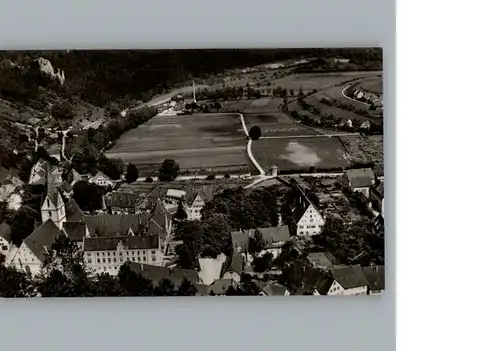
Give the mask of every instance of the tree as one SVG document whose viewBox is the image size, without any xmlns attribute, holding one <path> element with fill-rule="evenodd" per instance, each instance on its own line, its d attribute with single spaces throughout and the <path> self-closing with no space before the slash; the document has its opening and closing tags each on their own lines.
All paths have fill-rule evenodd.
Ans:
<svg viewBox="0 0 500 351">
<path fill-rule="evenodd" d="M 182 220 L 187 219 L 187 214 L 184 208 L 182 201 L 179 200 L 176 212 L 173 217 L 179 220 Z"/>
<path fill-rule="evenodd" d="M 101 154 L 98 161 L 98 168 L 109 177 L 114 180 L 119 180 L 124 170 L 124 165 L 122 160 L 120 159 L 107 158 L 104 154 Z"/>
<path fill-rule="evenodd" d="M 270 252 L 266 252 L 265 254 L 260 257 L 254 257 L 252 264 L 255 271 L 261 273 L 266 271 L 270 269 L 272 265 L 273 260 L 273 256 Z"/>
<path fill-rule="evenodd" d="M 129 264 L 123 264 L 120 268 L 118 275 L 118 279 L 119 285 L 125 296 L 152 296 L 154 292 L 152 282 L 141 275 L 137 273 L 132 270 Z"/>
<path fill-rule="evenodd" d="M 76 202 L 80 208 L 84 211 L 91 211 L 98 210 L 102 209 L 102 194 L 103 190 L 96 184 L 90 184 L 84 181 L 79 181 L 73 185 L 73 197 Z"/>
<path fill-rule="evenodd" d="M 27 274 L 23 272 L 19 271 L 13 267 L 8 267 L 4 266 L 5 260 L 5 256 L 0 253 L 0 297 L 6 298 L 23 297 L 28 297 L 33 296 L 34 292 L 32 285 L 31 277 Z"/>
<path fill-rule="evenodd" d="M 215 180 L 215 175 L 213 174 L 211 174 L 207 176 L 206 179 L 207 180 Z"/>
<path fill-rule="evenodd" d="M 64 119 L 68 120 L 73 119 L 76 115 L 76 114 L 72 106 L 69 102 L 65 101 L 61 102 L 58 102 L 53 105 L 51 111 L 52 117 L 56 119 L 57 120 L 64 120 Z"/>
<path fill-rule="evenodd" d="M 159 180 L 162 181 L 173 181 L 177 176 L 179 172 L 179 166 L 175 160 L 169 159 L 165 159 L 159 171 Z"/>
<path fill-rule="evenodd" d="M 225 174 L 224 177 L 224 179 L 230 179 L 230 175 L 229 174 Z"/>
<path fill-rule="evenodd" d="M 252 126 L 249 131 L 249 137 L 253 140 L 257 140 L 261 137 L 262 133 L 260 127 L 256 126 Z"/>
<path fill-rule="evenodd" d="M 169 279 L 163 278 L 158 283 L 154 288 L 154 295 L 157 296 L 175 296 L 176 294 L 176 290 L 174 285 Z"/>
<path fill-rule="evenodd" d="M 29 206 L 25 205 L 22 205 L 14 216 L 10 225 L 11 227 L 11 239 L 14 245 L 19 247 L 22 243 L 24 239 L 28 237 L 34 230 L 35 221 L 39 218 L 38 212 Z"/>
<path fill-rule="evenodd" d="M 177 290 L 177 296 L 192 296 L 196 295 L 197 291 L 197 290 L 196 286 L 192 283 L 185 277 L 184 277 L 180 285 Z"/>
<path fill-rule="evenodd" d="M 253 236 L 249 238 L 248 249 L 249 253 L 252 254 L 257 254 L 261 252 L 265 247 L 265 242 L 263 238 L 262 232 L 258 229 L 256 229 Z"/>
<path fill-rule="evenodd" d="M 131 163 L 129 163 L 127 167 L 126 177 L 126 181 L 127 183 L 131 183 L 135 182 L 138 178 L 139 174 L 137 167 Z"/>
<path fill-rule="evenodd" d="M 152 177 L 148 176 L 147 178 L 146 176 L 145 182 L 152 183 L 150 182 L 154 182 L 153 181 Z"/>
<path fill-rule="evenodd" d="M 222 107 L 220 103 L 219 102 L 215 102 L 214 105 L 214 107 L 217 111 L 218 112 Z"/>
<path fill-rule="evenodd" d="M 182 244 L 175 247 L 175 251 L 177 256 L 177 263 L 178 267 L 185 269 L 194 269 L 196 266 L 196 258 L 193 252 L 192 251 L 191 247 L 186 244 Z"/>
</svg>

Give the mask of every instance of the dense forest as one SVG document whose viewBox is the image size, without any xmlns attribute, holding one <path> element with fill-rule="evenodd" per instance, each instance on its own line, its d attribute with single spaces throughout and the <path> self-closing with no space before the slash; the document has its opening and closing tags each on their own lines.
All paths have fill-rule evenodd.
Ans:
<svg viewBox="0 0 500 351">
<path fill-rule="evenodd" d="M 66 79 L 64 86 L 60 87 L 52 86 L 53 89 L 58 89 L 61 94 L 78 97 L 97 106 L 105 106 L 114 100 L 125 99 L 148 100 L 154 95 L 172 88 L 176 84 L 195 77 L 203 79 L 228 69 L 257 65 L 282 60 L 316 56 L 326 57 L 331 56 L 339 56 L 349 58 L 354 62 L 382 61 L 382 49 L 355 48 L 353 49 L 272 49 L 198 50 L 135 50 L 93 51 L 39 51 L 35 52 L 17 51 L 0 51 L 0 97 L 7 99 L 15 99 L 34 98 L 37 91 L 36 84 L 44 85 L 51 84 L 32 72 L 19 69 L 20 67 L 29 68 L 34 59 L 41 57 L 49 60 L 55 69 L 60 69 L 64 71 Z"/>
</svg>

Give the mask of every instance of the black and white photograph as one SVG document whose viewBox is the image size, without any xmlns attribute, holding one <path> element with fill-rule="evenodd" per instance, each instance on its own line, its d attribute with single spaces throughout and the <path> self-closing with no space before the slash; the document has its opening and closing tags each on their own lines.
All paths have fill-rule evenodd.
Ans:
<svg viewBox="0 0 500 351">
<path fill-rule="evenodd" d="M 383 295 L 385 288 L 383 51 L 379 47 L 245 49 L 0 51 L 0 298 L 51 297 L 202 296 Z"/>
</svg>

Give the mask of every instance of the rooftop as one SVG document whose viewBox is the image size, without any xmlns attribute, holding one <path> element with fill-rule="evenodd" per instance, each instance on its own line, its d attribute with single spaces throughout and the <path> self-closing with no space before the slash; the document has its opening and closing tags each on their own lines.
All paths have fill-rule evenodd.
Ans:
<svg viewBox="0 0 500 351">
<path fill-rule="evenodd" d="M 83 241 L 84 247 L 84 251 L 99 251 L 116 250 L 120 242 L 123 245 L 125 250 L 144 249 L 159 249 L 159 236 L 155 235 L 135 236 L 129 236 L 105 237 L 85 237 Z"/>
<path fill-rule="evenodd" d="M 354 169 L 346 170 L 345 174 L 351 183 L 351 187 L 355 188 L 362 187 L 370 187 L 372 184 L 372 182 L 375 178 L 375 176 L 372 169 L 368 168 L 364 168 L 362 169 Z"/>
<path fill-rule="evenodd" d="M 331 270 L 331 272 L 336 281 L 345 289 L 349 289 L 358 287 L 367 286 L 367 281 L 363 273 L 363 270 L 360 265 L 356 265 L 352 266 L 342 267 L 337 267 Z"/>
<path fill-rule="evenodd" d="M 262 235 L 263 239 L 266 244 L 266 248 L 271 247 L 277 243 L 285 242 L 290 240 L 290 236 L 289 229 L 287 225 L 283 226 L 261 228 L 258 228 Z M 231 233 L 232 241 L 234 246 L 240 248 L 240 250 L 245 251 L 248 249 L 248 245 L 249 239 L 255 235 L 255 229 L 250 229 L 252 230 L 236 231 Z"/>
</svg>

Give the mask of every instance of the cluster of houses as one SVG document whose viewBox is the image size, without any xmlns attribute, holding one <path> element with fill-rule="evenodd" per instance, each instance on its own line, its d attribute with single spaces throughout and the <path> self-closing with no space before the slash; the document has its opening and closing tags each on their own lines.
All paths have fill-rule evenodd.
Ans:
<svg viewBox="0 0 500 351">
<path fill-rule="evenodd" d="M 372 105 L 376 108 L 383 108 L 383 94 L 377 94 L 359 89 L 355 89 L 353 93 L 353 95 L 354 99 L 365 102 L 369 104 L 374 104 Z"/>
<path fill-rule="evenodd" d="M 276 227 L 259 228 L 264 245 L 261 251 L 252 255 L 248 254 L 249 241 L 255 236 L 255 230 L 240 230 L 231 233 L 233 253 L 228 256 L 221 254 L 216 259 L 198 258 L 199 270 L 185 270 L 175 266 L 175 245 L 180 244 L 173 240 L 174 213 L 182 205 L 188 220 L 200 220 L 202 207 L 214 197 L 212 186 L 190 187 L 179 189 L 156 187 L 144 193 L 123 189 L 109 192 L 102 200 L 103 211 L 98 214 L 84 213 L 72 197 L 72 189 L 75 183 L 82 180 L 110 188 L 114 188 L 114 182 L 100 171 L 94 175 L 82 175 L 72 169 L 63 179 L 63 169 L 40 160 L 33 168 L 30 177 L 30 184 L 44 184 L 46 189 L 41 206 L 41 221 L 19 247 L 11 244 L 10 229 L 6 223 L 0 223 L 0 251 L 7 258 L 5 263 L 35 275 L 39 272 L 52 244 L 59 235 L 65 235 L 83 251 L 85 263 L 95 273 L 118 274 L 121 265 L 127 261 L 135 271 L 156 282 L 168 277 L 177 287 L 185 278 L 195 284 L 200 295 L 211 294 L 222 295 L 230 286 L 237 288 L 243 273 L 262 278 L 265 274 L 253 272 L 252 260 L 269 252 L 276 259 L 286 243 L 291 243 L 293 237 L 309 237 L 319 234 L 325 222 L 324 214 L 310 200 L 301 186 L 297 186 L 298 190 L 293 210 L 297 225 L 296 232 L 290 234 L 289 227 L 280 222 Z M 260 285 L 261 295 L 354 295 L 379 293 L 384 287 L 383 267 L 338 266 L 327 253 L 319 252 L 308 255 L 308 264 L 293 263 L 293 285 L 285 287 L 273 280 Z M 383 164 L 371 169 L 356 169 L 345 171 L 341 182 L 344 189 L 361 194 L 368 199 L 375 214 L 384 220 Z M 278 175 L 278 170 L 274 166 L 272 172 L 276 181 L 294 186 Z M 269 271 L 264 273 L 279 275 L 279 271 Z"/>
</svg>

